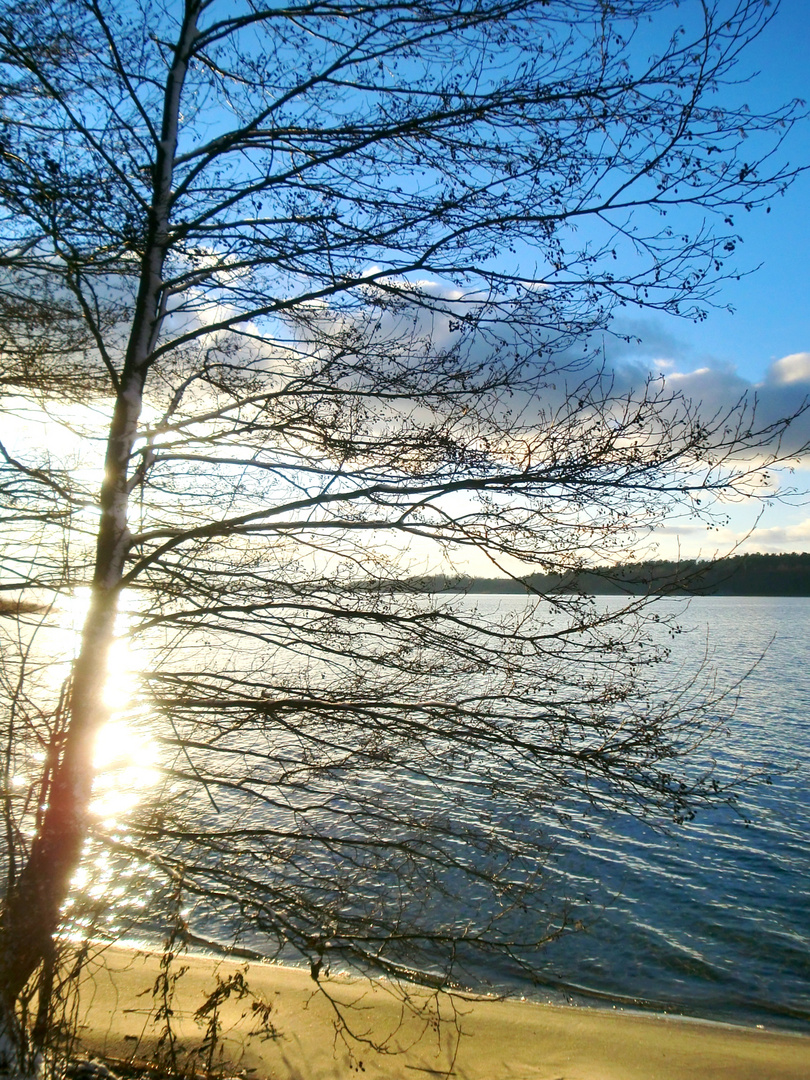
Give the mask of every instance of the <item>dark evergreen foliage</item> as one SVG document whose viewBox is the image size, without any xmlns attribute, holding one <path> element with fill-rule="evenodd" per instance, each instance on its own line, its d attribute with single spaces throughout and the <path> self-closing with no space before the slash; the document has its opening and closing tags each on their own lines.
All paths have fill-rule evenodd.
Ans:
<svg viewBox="0 0 810 1080">
<path fill-rule="evenodd" d="M 437 591 L 500 594 L 579 592 L 586 595 L 617 595 L 672 594 L 746 596 L 810 596 L 810 553 L 785 553 L 771 554 L 753 553 L 716 560 L 652 560 L 618 565 L 613 567 L 603 566 L 566 575 L 552 574 L 534 574 L 521 578 L 426 577 L 412 580 L 411 586 L 418 591 L 431 592 Z"/>
</svg>

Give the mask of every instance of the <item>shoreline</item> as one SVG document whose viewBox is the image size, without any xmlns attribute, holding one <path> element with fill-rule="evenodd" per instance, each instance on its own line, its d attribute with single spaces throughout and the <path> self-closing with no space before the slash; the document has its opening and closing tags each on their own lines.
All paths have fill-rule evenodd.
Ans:
<svg viewBox="0 0 810 1080">
<path fill-rule="evenodd" d="M 78 1036 L 83 1050 L 118 1061 L 155 1059 L 170 1052 L 200 1073 L 209 1065 L 258 1080 L 341 1080 L 363 1074 L 376 1080 L 396 1080 L 417 1075 L 479 1080 L 807 1080 L 810 1057 L 810 1035 L 628 1009 L 549 1004 L 433 991 L 390 981 L 331 975 L 318 988 L 305 970 L 273 964 L 180 954 L 162 980 L 161 954 L 116 946 L 101 947 L 88 962 L 79 987 Z M 153 1016 L 162 1005 L 165 1019 L 156 1026 Z"/>
<path fill-rule="evenodd" d="M 735 1029 L 790 1034 L 810 1038 L 810 1022 L 803 1013 L 794 1015 L 788 1012 L 772 1012 L 770 1017 L 735 1018 L 728 1014 L 720 1018 L 707 1014 L 687 1013 L 680 1011 L 678 1003 L 632 996 L 624 996 L 576 984 L 559 982 L 536 983 L 533 988 L 516 988 L 481 990 L 460 986 L 446 988 L 447 993 L 472 1000 L 591 1009 L 600 1012 L 645 1016 L 686 1023 L 705 1024 Z M 237 964 L 245 963 L 308 973 L 307 965 L 269 959 L 263 954 L 247 946 L 225 945 L 187 932 L 184 937 L 187 948 L 184 954 L 213 962 L 220 961 Z M 116 941 L 114 947 L 128 951 L 160 955 L 161 948 L 158 942 L 135 938 L 124 938 Z M 352 979 L 363 978 L 352 972 L 332 969 L 337 977 Z M 389 976 L 380 975 L 371 977 L 376 982 L 388 983 Z"/>
</svg>

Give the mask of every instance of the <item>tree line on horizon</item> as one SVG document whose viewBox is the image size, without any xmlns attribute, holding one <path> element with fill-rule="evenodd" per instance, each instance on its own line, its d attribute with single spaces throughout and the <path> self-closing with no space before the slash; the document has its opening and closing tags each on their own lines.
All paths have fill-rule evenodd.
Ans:
<svg viewBox="0 0 810 1080">
<path fill-rule="evenodd" d="M 649 594 L 755 596 L 810 596 L 810 552 L 769 554 L 756 553 L 733 556 L 719 560 L 649 560 L 609 566 L 600 566 L 567 573 L 536 573 L 519 578 L 430 575 L 411 579 L 411 587 L 420 592 L 467 592 L 472 594 L 577 593 L 588 595 L 640 595 Z"/>
</svg>

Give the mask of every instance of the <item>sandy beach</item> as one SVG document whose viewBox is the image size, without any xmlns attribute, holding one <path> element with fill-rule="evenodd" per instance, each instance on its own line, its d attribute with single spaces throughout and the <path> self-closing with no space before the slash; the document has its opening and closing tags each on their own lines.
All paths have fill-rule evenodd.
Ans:
<svg viewBox="0 0 810 1080">
<path fill-rule="evenodd" d="M 279 966 L 180 956 L 172 969 L 186 968 L 166 1002 L 178 1062 L 196 1061 L 197 1072 L 209 1062 L 226 1075 L 241 1075 L 262 1080 L 345 1080 L 350 1077 L 389 1078 L 450 1077 L 466 1080 L 806 1080 L 810 1075 L 810 1037 L 613 1010 L 493 1000 L 420 990 L 387 982 L 329 978 L 320 991 L 307 972 Z M 162 999 L 153 993 L 160 972 L 160 956 L 113 947 L 102 950 L 88 966 L 81 984 L 78 1019 L 83 1050 L 119 1060 L 152 1060 L 169 1049 L 165 1019 L 156 1025 L 154 1017 Z M 213 1007 L 224 985 L 232 985 L 232 993 Z M 218 1036 L 211 1044 L 212 1019 Z M 208 999 L 208 1009 L 195 1015 Z"/>
</svg>

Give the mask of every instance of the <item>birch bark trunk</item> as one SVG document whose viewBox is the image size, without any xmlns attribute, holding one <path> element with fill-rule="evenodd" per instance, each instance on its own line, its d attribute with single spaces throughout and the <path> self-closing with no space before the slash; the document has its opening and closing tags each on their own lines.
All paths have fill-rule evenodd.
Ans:
<svg viewBox="0 0 810 1080">
<path fill-rule="evenodd" d="M 159 141 L 156 146 L 151 204 L 130 333 L 111 420 L 100 500 L 100 515 L 91 598 L 69 696 L 69 718 L 40 830 L 32 841 L 30 854 L 5 900 L 0 921 L 0 1046 L 21 1035 L 15 1018 L 16 1004 L 24 987 L 51 954 L 61 912 L 88 833 L 95 739 L 108 714 L 103 701 L 110 649 L 114 636 L 123 574 L 129 552 L 128 510 L 130 495 L 130 464 L 142 409 L 144 387 L 164 312 L 163 267 L 171 239 L 172 180 L 177 146 L 183 85 L 196 38 L 202 0 L 187 0 L 171 64 L 167 72 Z"/>
</svg>

